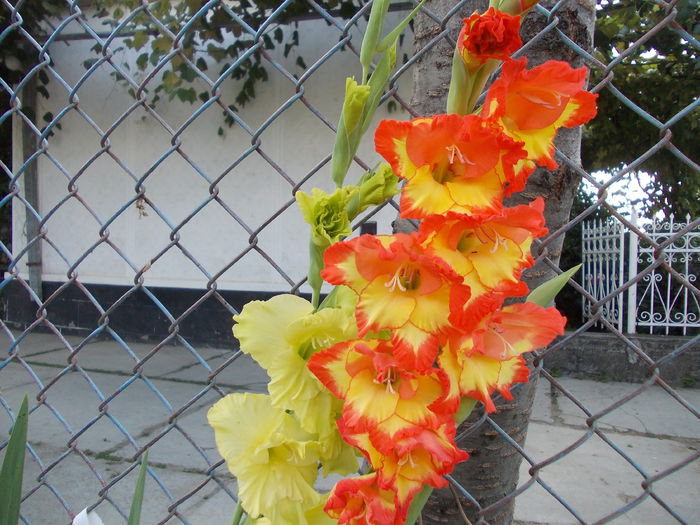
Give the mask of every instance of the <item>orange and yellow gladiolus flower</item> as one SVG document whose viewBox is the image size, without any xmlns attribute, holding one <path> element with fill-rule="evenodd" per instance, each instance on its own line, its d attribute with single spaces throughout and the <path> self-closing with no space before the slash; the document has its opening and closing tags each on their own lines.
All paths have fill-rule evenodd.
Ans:
<svg viewBox="0 0 700 525">
<path fill-rule="evenodd" d="M 401 196 L 401 217 L 421 219 L 430 215 L 449 212 L 472 213 L 501 209 L 504 187 L 512 182 L 514 176 L 513 165 L 525 157 L 525 153 L 518 144 L 499 130 L 486 124 L 482 119 L 474 115 L 438 115 L 431 118 L 421 118 L 408 122 L 385 120 L 379 123 L 375 136 L 376 151 L 389 162 L 396 175 L 407 180 Z"/>
<path fill-rule="evenodd" d="M 471 335 L 474 341 L 474 351 L 481 354 L 495 359 L 504 360 L 532 351 L 550 344 L 557 335 L 563 335 L 566 319 L 556 308 L 544 308 L 533 303 L 519 303 L 504 307 L 485 317 Z"/>
<path fill-rule="evenodd" d="M 461 397 L 465 396 L 473 398 L 483 402 L 488 412 L 493 412 L 497 409 L 490 395 L 497 390 L 507 400 L 513 399 L 509 388 L 515 383 L 526 383 L 530 374 L 523 358 L 519 356 L 503 361 L 479 354 L 471 354 L 459 347 L 454 350 L 449 344 L 442 349 L 439 359 L 440 366 L 447 374 L 450 384 L 449 393 L 442 402 L 445 406 L 454 408 L 458 407 Z"/>
<path fill-rule="evenodd" d="M 375 340 L 356 340 L 339 343 L 312 356 L 309 362 L 309 369 L 333 394 L 345 402 L 339 426 L 347 433 L 368 432 L 375 448 L 387 454 L 394 450 L 396 440 L 402 436 L 418 433 L 421 427 L 437 428 L 450 415 L 433 411 L 431 407 L 443 397 L 446 380 L 442 371 L 435 368 L 424 374 L 402 367 L 393 354 L 393 344 L 389 341 Z"/>
<path fill-rule="evenodd" d="M 391 330 L 395 357 L 407 369 L 429 370 L 437 354 L 440 334 L 449 327 L 450 311 L 461 306 L 469 298 L 469 288 L 462 283 L 462 278 L 442 260 L 427 253 L 417 241 L 417 235 L 397 234 L 392 236 L 376 236 L 366 235 L 332 245 L 324 253 L 325 267 L 321 273 L 322 277 L 331 284 L 349 286 L 359 297 L 355 314 L 361 337 L 369 331 Z"/>
<path fill-rule="evenodd" d="M 520 162 L 516 170 L 518 175 L 508 192 L 523 190 L 525 180 L 536 164 L 552 169 L 557 167 L 554 157 L 555 148 L 553 142 L 557 130 L 561 127 L 574 128 L 591 120 L 596 114 L 596 95 L 582 89 L 587 77 L 587 67 L 573 69 L 568 63 L 550 60 L 527 71 L 527 58 L 509 60 L 504 63 L 501 75 L 490 87 L 481 115 L 493 121 L 515 140 L 523 143 L 529 160 Z"/>
<path fill-rule="evenodd" d="M 418 432 L 398 437 L 394 442 L 394 447 L 385 454 L 375 448 L 368 432 L 352 433 L 342 428 L 342 420 L 339 424 L 343 433 L 351 444 L 363 451 L 373 470 L 378 473 L 378 486 L 395 492 L 399 505 L 409 505 L 414 494 L 421 490 L 425 484 L 438 488 L 447 486 L 447 481 L 443 476 L 450 473 L 457 463 L 467 459 L 468 454 L 457 447 L 454 441 L 456 428 L 454 419 L 448 418 L 437 428 L 420 428 Z"/>
<path fill-rule="evenodd" d="M 483 401 L 489 411 L 496 410 L 489 394 L 497 389 L 506 399 L 510 399 L 509 388 L 513 382 L 527 382 L 528 370 L 521 356 L 551 343 L 557 335 L 563 334 L 566 320 L 555 308 L 544 308 L 533 303 L 519 303 L 502 307 L 494 307 L 492 311 L 485 313 L 475 326 L 463 331 L 456 329 L 450 334 L 438 360 L 440 366 L 446 373 L 449 379 L 449 387 L 443 403 L 448 407 L 455 408 L 460 396 L 468 396 Z"/>
<path fill-rule="evenodd" d="M 377 482 L 377 472 L 362 476 L 344 479 L 337 483 L 332 491 L 324 508 L 328 515 L 337 520 L 337 524 L 358 525 L 405 525 L 408 506 L 396 506 L 396 497 L 393 491 L 380 488 Z"/>
<path fill-rule="evenodd" d="M 430 252 L 444 260 L 464 278 L 464 284 L 470 287 L 471 297 L 459 311 L 453 311 L 451 321 L 464 325 L 466 316 L 479 316 L 479 307 L 489 294 L 501 299 L 506 292 L 510 297 L 527 294 L 527 286 L 519 280 L 523 269 L 530 267 L 533 263 L 530 248 L 533 240 L 546 234 L 543 215 L 544 201 L 539 198 L 529 204 L 504 209 L 499 213 L 472 215 L 451 213 L 428 217 L 420 226 L 420 242 Z"/>
</svg>

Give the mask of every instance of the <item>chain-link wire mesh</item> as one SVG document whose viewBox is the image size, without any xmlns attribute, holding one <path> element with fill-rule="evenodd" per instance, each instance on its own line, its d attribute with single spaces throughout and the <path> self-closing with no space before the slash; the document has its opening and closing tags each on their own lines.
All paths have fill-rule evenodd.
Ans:
<svg viewBox="0 0 700 525">
<path fill-rule="evenodd" d="M 23 523 L 67 523 L 84 507 L 93 508 L 109 523 L 126 517 L 140 456 L 149 449 L 146 521 L 156 523 L 225 523 L 235 504 L 235 484 L 215 449 L 204 411 L 223 395 L 238 390 L 264 391 L 267 377 L 236 349 L 229 321 L 247 299 L 275 292 L 305 292 L 306 231 L 294 206 L 294 192 L 315 186 L 328 187 L 328 163 L 345 75 L 357 72 L 358 45 L 370 6 L 343 11 L 352 2 L 261 2 L 258 19 L 249 15 L 254 8 L 219 0 L 197 2 L 191 17 L 166 3 L 135 2 L 128 13 L 107 8 L 109 25 L 98 8 L 75 1 L 54 2 L 37 24 L 31 21 L 26 2 L 1 1 L 2 43 L 21 42 L 29 57 L 0 80 L 3 99 L 0 121 L 12 134 L 12 154 L 1 157 L 5 188 L 0 205 L 13 231 L 0 245 L 6 264 L 2 285 L 5 309 L 0 325 L 4 351 L 0 359 L 0 419 L 3 432 L 10 428 L 22 394 L 30 394 L 29 441 L 21 518 Z M 603 297 L 593 297 L 572 280 L 569 287 L 590 303 L 588 319 L 534 358 L 533 375 L 541 378 L 532 420 L 545 439 L 522 444 L 486 414 L 459 436 L 485 432 L 524 460 L 516 491 L 485 507 L 452 477 L 456 505 L 473 506 L 481 517 L 514 499 L 517 507 L 529 500 L 535 509 L 519 518 L 528 523 L 655 523 L 696 523 L 699 454 L 697 392 L 688 388 L 697 376 L 698 334 L 668 339 L 662 353 L 602 316 L 621 294 L 651 273 L 668 275 L 692 297 L 700 297 L 694 281 L 667 262 L 663 250 L 700 225 L 697 218 L 663 239 L 652 238 L 609 201 L 609 190 L 662 150 L 698 171 L 697 160 L 675 145 L 671 127 L 698 111 L 698 98 L 665 121 L 657 120 L 654 107 L 641 107 L 616 86 L 615 70 L 655 35 L 673 33 L 697 50 L 700 42 L 677 22 L 678 2 L 655 2 L 659 22 L 606 63 L 576 44 L 559 14 L 571 0 L 562 0 L 549 8 L 535 8 L 548 22 L 538 37 L 553 37 L 592 68 L 598 81 L 590 89 L 614 97 L 646 126 L 657 129 L 659 140 L 640 156 L 627 159 L 625 167 L 595 177 L 562 155 L 557 157 L 594 187 L 597 201 L 534 247 L 538 263 L 553 266 L 545 248 L 602 208 L 653 250 L 653 258 Z M 561 376 L 546 364 L 567 349 L 580 347 L 597 323 L 613 346 L 644 372 L 641 384 L 597 383 L 592 396 L 576 379 Z M 416 54 L 405 39 L 380 115 L 404 120 L 415 114 L 409 103 L 412 70 L 419 57 L 450 34 L 444 29 Z M 354 229 L 378 227 L 386 233 L 398 206 L 392 201 L 358 220 Z M 356 160 L 354 177 L 377 161 L 369 138 Z M 443 19 L 428 4 L 422 10 L 443 29 L 466 2 L 461 2 Z M 225 62 L 211 57 L 237 42 L 245 44 Z M 682 361 L 684 375 L 669 380 L 668 370 Z M 141 46 L 155 42 L 161 51 L 142 57 Z M 200 36 L 197 26 L 228 28 Z M 556 439 L 547 436 L 555 424 L 563 429 Z"/>
</svg>

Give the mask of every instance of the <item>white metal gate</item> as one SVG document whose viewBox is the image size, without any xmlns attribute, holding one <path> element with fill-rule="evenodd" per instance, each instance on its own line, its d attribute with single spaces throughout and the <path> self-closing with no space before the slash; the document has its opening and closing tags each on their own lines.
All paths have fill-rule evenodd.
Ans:
<svg viewBox="0 0 700 525">
<path fill-rule="evenodd" d="M 687 215 L 685 222 L 676 222 L 673 216 L 666 220 L 636 226 L 636 218 L 633 214 L 631 224 L 639 229 L 639 234 L 627 228 L 620 222 L 614 219 L 588 221 L 582 224 L 582 285 L 593 300 L 585 297 L 583 307 L 584 318 L 596 315 L 630 334 L 640 329 L 651 333 L 680 334 L 685 335 L 700 328 L 700 293 L 695 285 L 700 267 L 700 226 Z"/>
<path fill-rule="evenodd" d="M 584 289 L 594 298 L 599 301 L 609 298 L 600 305 L 602 312 L 602 317 L 622 331 L 623 321 L 624 293 L 620 291 L 625 277 L 623 269 L 625 256 L 624 244 L 625 236 L 625 229 L 620 222 L 613 220 L 603 220 L 598 219 L 582 223 L 582 280 Z M 584 319 L 593 316 L 592 308 L 594 303 L 584 297 L 583 302 L 583 309 Z"/>
</svg>

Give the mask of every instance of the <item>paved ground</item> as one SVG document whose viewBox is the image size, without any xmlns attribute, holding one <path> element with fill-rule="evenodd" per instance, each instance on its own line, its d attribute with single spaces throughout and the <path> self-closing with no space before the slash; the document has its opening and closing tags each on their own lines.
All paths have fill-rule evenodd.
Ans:
<svg viewBox="0 0 700 525">
<path fill-rule="evenodd" d="M 196 353 L 180 346 L 165 346 L 144 363 L 141 377 L 131 375 L 136 362 L 150 354 L 153 344 L 128 344 L 132 354 L 115 342 L 92 342 L 73 355 L 53 334 L 34 334 L 20 343 L 26 366 L 13 362 L 0 369 L 0 436 L 4 436 L 8 428 L 7 406 L 18 407 L 24 393 L 47 400 L 30 417 L 30 439 L 35 455 L 48 470 L 44 482 L 24 503 L 22 513 L 29 524 L 69 523 L 67 508 L 75 513 L 97 499 L 96 493 L 107 485 L 109 497 L 97 509 L 107 525 L 123 522 L 111 501 L 127 510 L 136 471 L 111 486 L 129 468 L 136 446 L 154 442 L 149 460 L 158 481 L 150 477 L 147 484 L 148 507 L 144 509 L 143 525 L 158 523 L 173 503 L 195 492 L 178 507 L 182 520 L 175 517 L 167 523 L 229 524 L 232 504 L 224 489 L 233 490 L 235 486 L 224 474 L 206 482 L 208 465 L 218 460 L 210 428 L 206 425 L 205 412 L 218 397 L 214 389 L 207 387 L 209 374 L 232 356 L 229 350 L 197 347 Z M 700 423 L 695 415 L 660 387 L 653 387 L 604 417 L 599 424 L 608 442 L 593 434 L 580 445 L 541 471 L 540 479 L 568 503 L 587 522 L 593 522 L 644 495 L 642 474 L 618 452 L 628 455 L 642 471 L 653 476 L 697 454 L 700 447 Z M 540 462 L 589 436 L 583 411 L 563 395 L 552 395 L 548 383 L 541 380 L 525 449 L 533 462 Z M 653 494 L 677 513 L 685 523 L 700 523 L 700 459 L 652 484 Z M 516 523 L 521 525 L 578 523 L 572 514 L 539 484 L 535 483 L 516 499 Z M 562 383 L 584 407 L 596 413 L 640 386 L 560 378 Z M 244 356 L 217 374 L 217 384 L 225 393 L 236 390 L 263 391 L 268 377 Z M 653 525 L 679 522 L 649 495 L 614 523 Z M 691 407 L 700 407 L 700 389 L 681 389 L 677 392 Z M 36 486 L 37 463 L 31 457 L 27 462 L 26 488 Z M 520 485 L 529 483 L 528 464 L 523 462 Z M 1 335 L 0 346 L 4 351 L 10 343 L 7 335 Z M 68 343 L 76 346 L 81 339 L 68 337 Z"/>
</svg>

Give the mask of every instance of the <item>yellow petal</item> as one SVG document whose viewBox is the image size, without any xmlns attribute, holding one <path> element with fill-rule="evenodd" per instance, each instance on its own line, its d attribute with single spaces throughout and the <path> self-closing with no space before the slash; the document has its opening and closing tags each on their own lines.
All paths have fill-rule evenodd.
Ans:
<svg viewBox="0 0 700 525">
<path fill-rule="evenodd" d="M 215 404 L 207 413 L 209 424 L 214 428 L 217 448 L 226 461 L 230 471 L 237 477 L 240 500 L 247 513 L 253 516 L 271 515 L 277 502 L 284 500 L 300 503 L 308 507 L 319 503 L 321 496 L 312 488 L 317 475 L 318 463 L 318 444 L 311 440 L 312 435 L 304 431 L 294 417 L 283 410 L 273 407 L 269 397 L 261 394 L 230 394 Z"/>
<path fill-rule="evenodd" d="M 266 301 L 253 301 L 246 304 L 240 315 L 233 317 L 237 323 L 233 328 L 234 336 L 239 340 L 242 351 L 250 355 L 266 370 L 275 363 L 281 352 L 294 352 L 285 336 L 286 329 L 291 323 L 313 311 L 313 306 L 303 298 L 288 294 L 284 294 L 273 297 Z"/>
<path fill-rule="evenodd" d="M 451 289 L 447 284 L 445 284 L 430 294 L 421 295 L 416 302 L 416 306 L 411 316 L 411 322 L 419 328 L 427 332 L 435 334 L 445 328 L 448 323 Z"/>
<path fill-rule="evenodd" d="M 421 218 L 433 214 L 445 213 L 455 204 L 446 186 L 437 182 L 433 177 L 430 166 L 424 166 L 416 171 L 416 173 L 408 182 L 404 187 L 402 194 L 401 201 L 402 216 L 408 217 Z"/>
<path fill-rule="evenodd" d="M 491 172 L 480 177 L 469 179 L 459 179 L 453 182 L 446 183 L 450 196 L 454 203 L 449 210 L 459 212 L 468 213 L 478 210 L 494 209 L 498 207 L 503 193 L 503 185 L 506 177 L 498 174 L 500 167 L 496 167 Z"/>
<path fill-rule="evenodd" d="M 284 502 L 298 503 L 306 507 L 310 507 L 318 504 L 322 497 L 312 486 L 317 476 L 317 467 L 315 463 L 302 466 L 287 463 L 283 458 L 279 458 L 272 456 L 269 464 L 258 468 L 249 467 L 243 470 L 238 477 L 238 493 L 242 506 L 248 514 L 253 516 L 264 515 L 269 516 L 274 515 L 277 507 Z"/>
<path fill-rule="evenodd" d="M 312 353 L 339 342 L 357 337 L 357 328 L 353 314 L 346 308 L 326 308 L 313 314 L 304 316 L 290 322 L 285 332 L 285 336 L 289 345 L 297 348 L 307 342 L 311 343 L 311 349 Z M 341 287 L 348 291 L 347 287 Z"/>
<path fill-rule="evenodd" d="M 267 442 L 269 438 L 280 426 L 284 418 L 288 416 L 283 410 L 275 409 L 271 406 L 269 397 L 261 394 L 231 394 L 221 399 L 210 408 L 207 414 L 207 418 L 215 433 L 217 448 L 231 469 L 242 463 L 262 463 L 268 460 L 267 453 L 259 450 L 260 444 Z M 252 427 L 251 422 L 256 423 Z"/>
<path fill-rule="evenodd" d="M 416 300 L 413 296 L 413 292 L 403 292 L 399 290 L 391 290 L 389 286 L 391 277 L 383 274 L 370 283 L 361 294 L 358 304 L 358 323 L 362 329 L 371 328 L 396 328 L 404 325 L 409 319 L 415 307 Z"/>
</svg>

